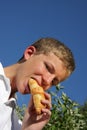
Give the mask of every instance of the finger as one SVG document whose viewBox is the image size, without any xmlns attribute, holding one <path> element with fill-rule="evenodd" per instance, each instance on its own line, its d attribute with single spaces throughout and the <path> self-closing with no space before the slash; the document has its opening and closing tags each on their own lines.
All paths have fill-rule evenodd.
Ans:
<svg viewBox="0 0 87 130">
<path fill-rule="evenodd" d="M 51 114 L 51 111 L 47 109 L 43 108 L 45 109 L 42 109 L 42 111 L 45 117 L 46 116 L 48 118 L 50 118 Z"/>
<path fill-rule="evenodd" d="M 46 92 L 43 94 L 45 94 L 45 98 L 51 102 L 51 95 Z"/>
<path fill-rule="evenodd" d="M 51 111 L 47 109 L 42 109 L 42 114 L 37 117 L 37 122 L 43 121 L 48 122 L 50 119 L 51 115 Z"/>
<path fill-rule="evenodd" d="M 49 100 L 43 100 L 40 102 L 44 105 L 46 105 L 46 108 L 51 109 L 52 107 L 51 101 L 50 103 Z"/>
</svg>

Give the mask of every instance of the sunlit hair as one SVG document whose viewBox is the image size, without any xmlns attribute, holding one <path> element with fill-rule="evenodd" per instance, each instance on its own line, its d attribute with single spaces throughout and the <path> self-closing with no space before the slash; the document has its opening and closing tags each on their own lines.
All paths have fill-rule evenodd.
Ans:
<svg viewBox="0 0 87 130">
<path fill-rule="evenodd" d="M 44 54 L 48 55 L 50 53 L 54 53 L 58 58 L 62 60 L 65 66 L 66 67 L 69 74 L 69 75 L 74 71 L 75 67 L 75 63 L 73 55 L 70 49 L 63 43 L 56 39 L 52 38 L 42 38 L 40 39 L 31 45 L 34 46 L 36 49 L 36 53 L 34 54 Z M 19 61 L 23 58 L 24 57 L 22 57 Z"/>
</svg>

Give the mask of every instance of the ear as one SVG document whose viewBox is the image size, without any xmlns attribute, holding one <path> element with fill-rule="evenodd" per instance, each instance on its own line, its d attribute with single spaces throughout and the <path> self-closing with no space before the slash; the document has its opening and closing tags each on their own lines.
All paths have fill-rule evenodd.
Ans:
<svg viewBox="0 0 87 130">
<path fill-rule="evenodd" d="M 26 60 L 32 56 L 36 51 L 36 48 L 33 46 L 29 46 L 29 48 L 28 46 L 24 52 L 24 59 Z"/>
</svg>

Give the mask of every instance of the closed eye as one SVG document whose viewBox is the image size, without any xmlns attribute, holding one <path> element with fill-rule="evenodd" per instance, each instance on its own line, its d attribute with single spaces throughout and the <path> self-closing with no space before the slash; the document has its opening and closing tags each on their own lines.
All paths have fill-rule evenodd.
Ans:
<svg viewBox="0 0 87 130">
<path fill-rule="evenodd" d="M 50 63 L 46 63 L 45 61 L 45 66 L 47 70 L 51 73 L 54 73 L 54 68 Z"/>
</svg>

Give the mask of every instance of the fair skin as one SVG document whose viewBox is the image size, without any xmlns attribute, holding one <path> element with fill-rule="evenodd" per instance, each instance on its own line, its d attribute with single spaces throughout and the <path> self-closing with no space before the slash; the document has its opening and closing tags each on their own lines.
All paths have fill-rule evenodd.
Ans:
<svg viewBox="0 0 87 130">
<path fill-rule="evenodd" d="M 34 78 L 40 86 L 42 86 L 44 90 L 45 90 L 49 89 L 52 85 L 55 85 L 64 80 L 67 78 L 66 72 L 66 68 L 64 66 L 62 61 L 56 56 L 52 53 L 49 53 L 49 55 L 39 54 L 40 55 L 35 55 L 36 51 L 35 47 L 31 46 L 27 48 L 24 53 L 24 62 L 20 63 L 17 63 L 8 67 L 4 68 L 5 73 L 8 78 L 10 78 L 12 88 L 11 96 L 17 91 L 23 94 L 29 94 L 30 92 L 29 86 L 28 83 L 30 77 Z M 51 115 L 51 110 L 50 112 L 51 104 L 51 97 L 49 94 L 45 93 L 46 100 L 42 101 L 43 104 L 46 104 L 47 108 L 46 109 L 42 109 L 42 114 L 39 116 L 35 114 L 35 112 L 33 103 L 32 98 L 25 113 L 25 117 L 24 117 L 22 130 L 37 130 L 35 129 L 41 130 L 49 120 Z M 37 118 L 41 118 L 37 120 Z M 34 116 L 31 115 L 33 114 Z"/>
</svg>

